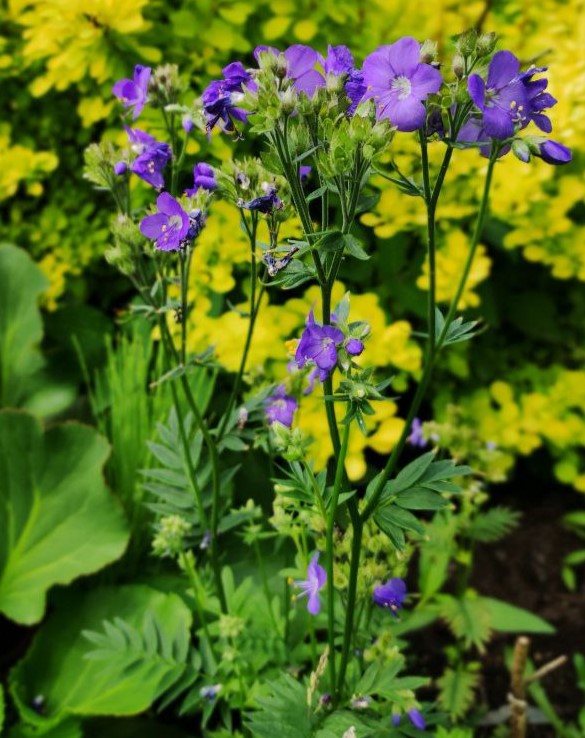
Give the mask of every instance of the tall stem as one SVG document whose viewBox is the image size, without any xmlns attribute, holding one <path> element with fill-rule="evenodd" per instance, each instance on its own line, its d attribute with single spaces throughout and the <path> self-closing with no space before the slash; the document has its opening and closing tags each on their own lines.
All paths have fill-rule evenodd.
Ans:
<svg viewBox="0 0 585 738">
<path fill-rule="evenodd" d="M 486 216 L 493 171 L 498 151 L 494 149 L 488 167 L 483 193 L 467 259 L 454 297 L 449 308 L 442 331 L 436 341 L 436 347 L 431 357 L 427 357 L 422 377 L 408 412 L 403 430 L 399 439 L 391 454 L 385 467 L 379 477 L 375 488 L 366 506 L 361 515 L 362 521 L 366 521 L 375 510 L 385 484 L 395 469 L 409 434 L 412 422 L 418 411 L 426 392 L 433 370 L 437 355 L 444 343 L 447 333 L 455 315 L 460 299 L 465 287 Z"/>
<path fill-rule="evenodd" d="M 345 460 L 347 453 L 351 423 L 345 423 L 343 438 L 337 458 L 337 463 L 334 484 L 327 517 L 326 542 L 327 564 L 327 601 L 328 623 L 329 655 L 329 671 L 332 697 L 335 697 L 336 687 L 335 646 L 335 597 L 334 574 L 334 529 L 335 517 L 339 496 L 343 482 Z"/>
<path fill-rule="evenodd" d="M 218 442 L 225 435 L 233 408 L 237 400 L 246 366 L 256 321 L 265 287 L 262 285 L 256 302 L 257 273 L 256 245 L 257 217 L 253 216 L 252 229 L 249 228 L 244 216 L 242 215 L 244 225 L 250 240 L 251 263 L 250 276 L 249 317 L 248 327 L 243 351 L 240 364 L 224 416 L 218 430 Z"/>
</svg>

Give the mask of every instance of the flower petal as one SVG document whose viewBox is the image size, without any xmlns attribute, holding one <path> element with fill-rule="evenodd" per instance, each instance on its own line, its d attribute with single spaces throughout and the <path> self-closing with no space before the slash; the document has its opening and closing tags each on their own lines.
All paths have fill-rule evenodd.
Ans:
<svg viewBox="0 0 585 738">
<path fill-rule="evenodd" d="M 420 45 L 418 41 L 411 37 L 405 37 L 400 39 L 388 47 L 387 57 L 389 62 L 397 75 L 402 75 L 411 78 L 417 69 L 420 62 Z"/>
<path fill-rule="evenodd" d="M 402 101 L 395 97 L 390 101 L 378 115 L 379 118 L 388 118 L 393 125 L 400 131 L 409 132 L 417 130 L 424 124 L 426 117 L 426 110 L 422 102 L 421 102 L 412 95 Z"/>
<path fill-rule="evenodd" d="M 498 139 L 505 139 L 511 137 L 514 133 L 514 125 L 509 115 L 501 109 L 497 107 L 490 107 L 485 110 L 483 120 L 485 133 L 490 137 Z"/>
<path fill-rule="evenodd" d="M 503 50 L 497 52 L 493 57 L 490 63 L 489 68 L 487 82 L 487 87 L 491 89 L 498 89 L 509 83 L 512 79 L 518 75 L 520 68 L 520 63 L 517 57 L 509 51 Z"/>
<path fill-rule="evenodd" d="M 167 217 L 161 213 L 157 213 L 146 217 L 141 222 L 139 227 L 142 234 L 149 239 L 156 239 L 162 234 L 162 227 L 168 223 Z"/>
<path fill-rule="evenodd" d="M 415 95 L 418 99 L 423 100 L 430 94 L 434 94 L 439 91 L 442 83 L 442 75 L 439 70 L 427 64 L 419 64 L 417 69 L 410 79 L 411 85 L 411 94 Z"/>
<path fill-rule="evenodd" d="M 290 78 L 295 79 L 313 69 L 318 59 L 318 55 L 316 51 L 310 47 L 305 45 L 297 44 L 289 47 L 285 50 L 284 55 L 287 62 L 287 73 Z"/>
<path fill-rule="evenodd" d="M 309 98 L 312 98 L 317 88 L 325 86 L 325 81 L 322 75 L 318 72 L 314 70 L 311 70 L 296 78 L 294 84 L 294 88 L 299 92 L 305 92 Z"/>
<path fill-rule="evenodd" d="M 485 106 L 485 84 L 483 79 L 478 74 L 472 74 L 468 80 L 468 91 L 473 102 L 480 110 L 484 110 Z"/>
</svg>

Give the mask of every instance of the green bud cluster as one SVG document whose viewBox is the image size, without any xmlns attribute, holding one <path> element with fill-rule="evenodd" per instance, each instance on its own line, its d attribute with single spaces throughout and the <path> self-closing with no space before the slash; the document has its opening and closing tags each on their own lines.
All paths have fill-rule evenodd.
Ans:
<svg viewBox="0 0 585 738">
<path fill-rule="evenodd" d="M 168 556 L 178 556 L 183 550 L 185 538 L 188 536 L 192 528 L 191 524 L 179 515 L 172 515 L 161 518 L 157 526 L 158 531 L 152 542 L 153 553 L 157 556 L 163 557 Z"/>
</svg>

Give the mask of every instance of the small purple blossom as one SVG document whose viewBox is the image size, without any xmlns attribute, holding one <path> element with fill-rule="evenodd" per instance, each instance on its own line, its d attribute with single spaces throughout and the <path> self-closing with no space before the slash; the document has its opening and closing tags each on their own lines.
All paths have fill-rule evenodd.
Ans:
<svg viewBox="0 0 585 738">
<path fill-rule="evenodd" d="M 210 530 L 206 530 L 203 536 L 199 545 L 200 550 L 207 550 L 211 544 L 212 536 L 211 532 Z"/>
<path fill-rule="evenodd" d="M 309 165 L 300 165 L 299 168 L 299 178 L 302 185 L 305 186 L 307 185 L 313 168 Z"/>
<path fill-rule="evenodd" d="M 482 127 L 488 137 L 503 140 L 513 136 L 516 126 L 524 127 L 530 121 L 530 107 L 527 83 L 520 74 L 520 62 L 514 54 L 504 50 L 496 53 L 489 63 L 487 81 L 475 73 L 470 76 L 468 82 L 468 91 L 473 102 L 482 113 Z"/>
<path fill-rule="evenodd" d="M 117 176 L 119 176 L 127 172 L 127 166 L 126 162 L 122 161 L 118 161 L 114 166 L 114 171 Z"/>
<path fill-rule="evenodd" d="M 414 447 L 423 448 L 427 446 L 427 442 L 422 432 L 422 423 L 419 418 L 415 417 L 412 422 L 410 435 L 407 438 L 407 442 L 414 446 Z"/>
<path fill-rule="evenodd" d="M 357 356 L 361 354 L 364 350 L 364 346 L 363 342 L 359 339 L 355 338 L 349 338 L 345 345 L 345 349 L 349 355 L 353 356 Z"/>
<path fill-rule="evenodd" d="M 147 216 L 140 222 L 140 231 L 146 237 L 155 241 L 156 248 L 163 251 L 178 250 L 182 247 L 184 241 L 189 233 L 190 225 L 189 215 L 185 212 L 181 206 L 170 194 L 163 192 L 158 196 L 156 204 L 158 212 L 152 215 Z"/>
<path fill-rule="evenodd" d="M 425 729 L 426 725 L 425 721 L 420 711 L 416 708 L 412 708 L 407 714 L 413 726 L 421 730 Z"/>
<path fill-rule="evenodd" d="M 215 171 L 210 165 L 204 162 L 198 162 L 194 167 L 193 171 L 194 183 L 193 188 L 185 190 L 185 195 L 192 197 L 196 195 L 200 188 L 212 192 L 217 188 L 217 182 L 215 178 Z"/>
<path fill-rule="evenodd" d="M 295 359 L 299 368 L 303 368 L 307 362 L 313 362 L 319 370 L 319 378 L 322 382 L 329 377 L 337 364 L 337 347 L 344 342 L 344 334 L 340 329 L 330 325 L 320 325 L 315 322 L 312 309 L 307 319 L 306 326 L 296 350 Z"/>
<path fill-rule="evenodd" d="M 132 151 L 137 154 L 130 167 L 131 171 L 159 191 L 164 187 L 164 178 L 162 172 L 172 158 L 172 153 L 169 145 L 158 141 L 152 136 L 138 129 L 126 128 Z"/>
<path fill-rule="evenodd" d="M 397 611 L 402 607 L 406 594 L 406 585 L 403 579 L 399 578 L 392 578 L 385 584 L 375 588 L 373 594 L 373 600 L 375 604 L 381 607 L 389 609 L 397 617 Z"/>
<path fill-rule="evenodd" d="M 547 163 L 554 165 L 560 165 L 568 163 L 572 160 L 572 153 L 569 148 L 553 140 L 546 140 L 538 144 L 538 151 L 534 154 Z"/>
<path fill-rule="evenodd" d="M 363 71 L 355 68 L 349 72 L 347 80 L 345 84 L 345 92 L 350 101 L 350 105 L 347 111 L 346 110 L 348 116 L 352 116 L 360 102 L 364 99 L 367 89 L 364 79 Z"/>
<path fill-rule="evenodd" d="M 275 210 L 281 210 L 283 207 L 283 201 L 278 197 L 276 188 L 272 185 L 268 185 L 265 189 L 266 194 L 255 198 L 249 201 L 239 200 L 237 205 L 241 208 L 266 214 L 270 214 Z"/>
<path fill-rule="evenodd" d="M 151 74 L 151 68 L 140 65 L 135 65 L 133 79 L 122 79 L 115 83 L 112 89 L 113 94 L 123 103 L 124 107 L 133 109 L 133 119 L 136 119 L 142 111 L 147 101 L 148 86 Z"/>
<path fill-rule="evenodd" d="M 279 385 L 272 394 L 265 401 L 265 412 L 269 424 L 277 422 L 290 428 L 292 425 L 295 413 L 298 407 L 296 399 L 286 393 L 286 389 L 284 385 Z"/>
<path fill-rule="evenodd" d="M 363 69 L 364 82 L 367 88 L 365 97 L 374 99 L 377 119 L 387 119 L 400 131 L 414 131 L 422 127 L 426 119 L 426 111 L 423 101 L 430 95 L 438 92 L 442 83 L 442 75 L 437 69 L 428 64 L 420 62 L 420 45 L 414 38 L 406 37 L 400 39 L 393 44 L 380 47 L 364 60 Z"/>
<path fill-rule="evenodd" d="M 424 730 L 426 726 L 425 720 L 419 710 L 415 708 L 413 708 L 407 712 L 408 717 L 413 726 L 420 730 Z M 401 720 L 401 714 L 396 712 L 392 714 L 391 722 L 394 727 L 399 727 Z"/>
<path fill-rule="evenodd" d="M 308 598 L 307 609 L 311 615 L 316 615 L 320 612 L 321 606 L 319 595 L 319 591 L 325 586 L 327 579 L 325 569 L 318 564 L 319 554 L 318 551 L 312 558 L 307 569 L 307 580 L 296 581 L 293 583 L 303 591 L 298 597 L 307 596 Z"/>
<path fill-rule="evenodd" d="M 236 131 L 236 122 L 247 122 L 248 112 L 238 106 L 243 96 L 245 89 L 253 90 L 256 86 L 249 73 L 240 62 L 233 62 L 222 69 L 223 79 L 212 81 L 204 91 L 201 98 L 207 123 L 207 130 L 211 131 L 217 124 L 224 132 L 231 132 Z"/>
<path fill-rule="evenodd" d="M 319 54 L 311 47 L 299 44 L 296 44 L 289 47 L 284 51 L 284 55 L 286 62 L 286 73 L 288 78 L 292 80 L 293 86 L 297 92 L 305 92 L 310 99 L 314 94 L 316 89 L 325 85 L 325 78 L 314 68 L 319 60 Z"/>
<path fill-rule="evenodd" d="M 545 91 L 548 85 L 548 81 L 545 77 L 533 81 L 533 76 L 547 71 L 547 67 L 532 67 L 520 74 L 519 78 L 523 85 L 526 95 L 527 107 L 525 113 L 525 121 L 523 127 L 531 121 L 546 134 L 552 132 L 552 124 L 548 116 L 544 115 L 542 111 L 556 105 L 557 101 L 551 94 Z"/>
</svg>

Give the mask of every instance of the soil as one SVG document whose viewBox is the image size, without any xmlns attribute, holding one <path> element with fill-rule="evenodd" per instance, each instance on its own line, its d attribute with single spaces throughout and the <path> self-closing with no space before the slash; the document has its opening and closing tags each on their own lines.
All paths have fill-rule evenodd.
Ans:
<svg viewBox="0 0 585 738">
<path fill-rule="evenodd" d="M 553 495 L 540 499 L 524 500 L 524 510 L 519 503 L 516 508 L 522 510 L 521 525 L 497 545 L 480 547 L 477 553 L 472 583 L 483 595 L 495 597 L 524 608 L 543 617 L 555 627 L 557 633 L 547 636 L 531 636 L 530 655 L 537 669 L 561 655 L 566 655 L 570 661 L 543 679 L 542 685 L 562 720 L 573 721 L 584 704 L 584 696 L 576 684 L 576 676 L 571 660 L 574 653 L 585 653 L 585 584 L 583 572 L 579 572 L 577 592 L 568 591 L 560 576 L 563 558 L 572 551 L 585 547 L 585 542 L 567 531 L 561 521 L 562 515 L 572 509 L 583 509 L 583 498 L 561 489 Z M 483 671 L 486 696 L 491 709 L 505 704 L 509 688 L 509 679 L 504 663 L 504 650 L 514 642 L 510 635 L 499 635 L 491 643 L 485 658 Z M 530 736 L 548 738 L 556 735 L 551 727 L 535 726 L 529 732 Z"/>
</svg>

